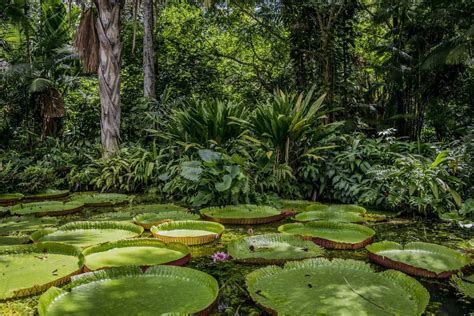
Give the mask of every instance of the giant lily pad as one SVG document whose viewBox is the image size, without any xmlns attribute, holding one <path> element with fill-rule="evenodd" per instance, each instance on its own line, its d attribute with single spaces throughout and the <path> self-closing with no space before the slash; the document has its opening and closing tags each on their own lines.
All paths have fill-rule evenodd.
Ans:
<svg viewBox="0 0 474 316">
<path fill-rule="evenodd" d="M 0 236 L 0 246 L 4 246 L 15 245 L 25 244 L 29 242 L 30 240 L 29 236 Z"/>
<path fill-rule="evenodd" d="M 321 210 L 319 211 L 308 211 L 300 213 L 295 215 L 294 219 L 299 222 L 320 221 L 328 221 L 354 223 L 361 223 L 367 221 L 362 213 L 356 212 L 341 212 L 333 211 Z"/>
<path fill-rule="evenodd" d="M 90 220 L 95 221 L 116 221 L 133 223 L 133 216 L 131 213 L 127 212 L 107 212 L 105 213 L 97 214 L 90 217 Z"/>
<path fill-rule="evenodd" d="M 51 200 L 63 198 L 68 196 L 70 192 L 69 190 L 64 190 L 48 189 L 43 192 L 35 194 L 25 196 L 25 200 L 30 201 L 34 201 Z"/>
<path fill-rule="evenodd" d="M 295 223 L 282 225 L 277 229 L 283 233 L 297 235 L 301 236 L 305 239 L 310 240 L 326 248 L 335 249 L 356 249 L 361 248 L 373 241 L 375 233 L 375 231 L 368 227 L 362 225 L 345 223 L 329 222 L 320 221 L 322 222 Z"/>
<path fill-rule="evenodd" d="M 62 242 L 85 248 L 94 245 L 106 242 L 119 240 L 129 238 L 137 237 L 142 234 L 143 228 L 134 224 L 121 222 L 95 221 L 84 221 L 82 222 L 72 222 L 59 227 L 58 229 L 46 229 L 37 231 L 31 235 L 31 239 L 36 242 L 47 241 L 53 241 Z"/>
<path fill-rule="evenodd" d="M 187 212 L 179 211 L 166 211 L 159 213 L 145 213 L 137 215 L 133 218 L 134 222 L 138 225 L 142 226 L 146 229 L 150 229 L 153 226 L 155 226 L 165 222 L 176 220 L 197 220 L 200 218 L 199 215 Z"/>
<path fill-rule="evenodd" d="M 30 216 L 15 216 L 0 220 L 0 235 L 7 234 L 11 232 L 15 232 L 32 231 L 55 225 L 60 221 L 56 218 L 50 217 L 43 217 L 39 218 Z"/>
<path fill-rule="evenodd" d="M 232 241 L 228 246 L 228 251 L 232 258 L 238 261 L 249 263 L 262 264 L 280 264 L 290 260 L 298 260 L 321 256 L 325 252 L 322 248 L 310 241 L 306 241 L 296 236 L 279 234 L 267 234 L 248 237 Z"/>
<path fill-rule="evenodd" d="M 14 206 L 10 209 L 10 213 L 17 215 L 23 215 L 46 216 L 50 216 L 65 215 L 75 213 L 81 211 L 85 205 L 83 203 L 75 202 L 69 202 L 65 203 L 57 201 L 45 201 L 43 202 L 38 202 L 19 204 Z"/>
<path fill-rule="evenodd" d="M 126 194 L 108 193 L 83 192 L 81 193 L 75 193 L 71 196 L 71 200 L 84 203 L 85 207 L 104 207 L 125 204 L 129 201 L 129 197 Z"/>
<path fill-rule="evenodd" d="M 24 195 L 20 193 L 2 193 L 4 194 L 0 194 L 0 205 L 11 205 L 16 203 L 20 201 L 24 198 Z"/>
<path fill-rule="evenodd" d="M 470 264 L 471 259 L 454 250 L 447 247 L 435 244 L 420 242 L 407 243 L 404 247 L 395 242 L 387 241 L 381 241 L 365 247 L 369 252 L 369 258 L 380 265 L 399 270 L 409 274 L 435 278 L 447 278 L 461 269 Z"/>
<path fill-rule="evenodd" d="M 221 207 L 210 207 L 201 210 L 201 214 L 204 219 L 224 224 L 241 224 L 245 225 L 262 224 L 280 220 L 288 216 L 290 212 L 282 212 L 273 207 L 267 206 L 251 205 L 232 205 Z"/>
<path fill-rule="evenodd" d="M 43 291 L 54 285 L 59 285 L 69 280 L 70 276 L 79 273 L 82 267 L 82 256 L 79 248 L 60 243 L 51 243 L 47 242 L 28 245 L 22 245 L 7 247 L 0 247 L 0 273 L 1 277 L 0 288 L 0 300 L 20 297 L 38 294 Z"/>
<path fill-rule="evenodd" d="M 459 276 L 453 275 L 451 279 L 451 284 L 464 296 L 473 299 L 474 297 L 474 274 L 472 274 L 468 276 Z"/>
<path fill-rule="evenodd" d="M 322 203 L 305 200 L 283 200 L 281 201 L 282 205 L 282 209 L 288 210 L 296 213 L 299 212 L 303 211 L 308 207 L 312 205 L 322 205 L 320 204 Z"/>
<path fill-rule="evenodd" d="M 282 315 L 402 315 L 406 316 L 421 315 L 424 311 L 429 301 L 429 293 L 418 281 L 395 270 L 388 270 L 377 274 L 368 264 L 361 261 L 337 259 L 331 261 L 321 258 L 314 258 L 301 261 L 289 262 L 282 268 L 275 266 L 271 266 L 259 269 L 247 275 L 246 282 L 251 298 L 270 313 Z"/>
<path fill-rule="evenodd" d="M 156 226 L 153 226 L 150 230 L 155 237 L 165 242 L 180 242 L 188 245 L 203 244 L 212 242 L 219 238 L 225 229 L 223 225 L 217 223 L 202 221 L 196 221 L 189 220 L 185 221 L 178 221 L 166 222 Z"/>
<path fill-rule="evenodd" d="M 167 211 L 187 211 L 187 209 L 183 207 L 173 204 L 146 204 L 142 205 L 136 205 L 125 207 L 119 208 L 116 210 L 120 211 L 124 211 L 129 212 L 133 214 L 148 213 L 161 213 Z"/>
<path fill-rule="evenodd" d="M 190 252 L 187 246 L 179 243 L 171 243 L 167 244 L 159 240 L 150 238 L 145 238 L 141 239 L 133 239 L 111 242 L 87 248 L 83 253 L 85 260 L 85 268 L 90 271 L 106 268 L 124 266 L 138 266 L 145 267 L 164 264 L 173 265 L 183 265 L 187 263 L 191 257 Z"/>
<path fill-rule="evenodd" d="M 355 212 L 363 214 L 368 212 L 367 211 L 364 207 L 362 207 L 357 205 L 349 204 L 335 204 L 329 205 L 317 204 L 307 206 L 306 211 L 324 211 L 345 212 Z"/>
<path fill-rule="evenodd" d="M 202 315 L 207 314 L 213 305 L 217 297 L 219 289 L 217 281 L 211 276 L 203 272 L 189 268 L 173 266 L 157 266 L 147 269 L 144 273 L 137 267 L 129 267 L 115 268 L 87 273 L 73 278 L 72 282 L 61 289 L 52 288 L 40 297 L 38 308 L 39 316 L 72 315 L 189 315 L 193 314 Z"/>
</svg>

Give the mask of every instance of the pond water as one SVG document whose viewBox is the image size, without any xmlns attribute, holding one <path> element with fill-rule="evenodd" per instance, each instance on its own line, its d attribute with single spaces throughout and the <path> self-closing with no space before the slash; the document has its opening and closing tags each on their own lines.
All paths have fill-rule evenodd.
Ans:
<svg viewBox="0 0 474 316">
<path fill-rule="evenodd" d="M 276 232 L 278 226 L 292 221 L 285 220 L 278 222 L 264 225 L 246 226 L 236 226 L 226 225 L 226 230 L 219 241 L 207 245 L 190 247 L 193 257 L 188 266 L 209 273 L 219 281 L 220 287 L 220 294 L 212 315 L 257 315 L 264 314 L 262 310 L 255 305 L 247 293 L 245 286 L 245 275 L 261 266 L 242 264 L 229 261 L 213 262 L 211 255 L 218 251 L 226 252 L 227 244 L 232 240 L 247 236 L 251 233 L 258 234 Z M 397 218 L 386 222 L 369 224 L 377 232 L 376 240 L 389 240 L 401 243 L 417 241 L 436 243 L 457 249 L 458 243 L 473 237 L 471 231 L 459 228 L 456 226 L 431 220 L 419 221 Z M 426 314 L 448 315 L 468 315 L 474 311 L 474 302 L 457 294 L 455 289 L 450 285 L 448 280 L 436 280 L 416 277 L 429 290 L 431 298 Z M 38 296 L 27 298 L 0 303 L 0 315 L 33 315 L 36 310 Z M 325 258 L 350 258 L 368 262 L 367 251 L 363 250 L 326 250 Z M 79 220 L 84 220 L 94 214 L 98 214 L 98 210 L 90 209 L 83 214 L 64 217 L 61 223 Z M 375 269 L 381 271 L 385 268 L 374 265 Z M 109 212 L 111 209 L 101 209 L 100 212 Z M 472 273 L 474 269 L 472 268 L 466 273 Z"/>
</svg>

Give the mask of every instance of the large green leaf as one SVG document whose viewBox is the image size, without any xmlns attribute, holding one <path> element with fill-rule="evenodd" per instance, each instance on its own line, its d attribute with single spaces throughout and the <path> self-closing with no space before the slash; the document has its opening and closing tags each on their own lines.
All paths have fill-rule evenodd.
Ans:
<svg viewBox="0 0 474 316">
<path fill-rule="evenodd" d="M 106 268 L 124 266 L 150 266 L 164 264 L 184 264 L 189 260 L 190 252 L 187 246 L 179 243 L 165 243 L 156 239 L 144 238 L 121 240 L 90 247 L 83 251 L 85 267 L 90 271 Z"/>
<path fill-rule="evenodd" d="M 74 213 L 83 210 L 84 204 L 80 202 L 69 202 L 65 203 L 57 201 L 45 201 L 43 202 L 37 202 L 17 204 L 10 209 L 10 213 L 17 215 L 28 215 L 43 216 L 64 215 Z"/>
<path fill-rule="evenodd" d="M 94 221 L 113 221 L 128 222 L 133 223 L 133 214 L 128 212 L 105 212 L 107 213 L 102 213 L 91 216 L 89 220 Z"/>
<path fill-rule="evenodd" d="M 118 208 L 115 210 L 120 211 L 129 212 L 134 214 L 147 213 L 151 213 L 155 212 L 159 213 L 167 211 L 187 211 L 187 209 L 181 206 L 180 206 L 173 204 L 146 204 L 142 205 L 137 205 L 125 207 Z"/>
<path fill-rule="evenodd" d="M 301 222 L 316 221 L 321 221 L 319 220 L 327 221 L 355 223 L 361 223 L 367 221 L 365 217 L 360 213 L 356 212 L 340 212 L 328 210 L 323 210 L 319 211 L 312 211 L 302 212 L 295 215 L 294 219 Z"/>
<path fill-rule="evenodd" d="M 221 158 L 222 154 L 219 153 L 212 150 L 206 149 L 202 149 L 198 151 L 200 158 L 204 161 L 208 163 L 213 163 L 219 161 Z"/>
<path fill-rule="evenodd" d="M 82 192 L 80 193 L 75 193 L 70 196 L 71 201 L 76 201 L 84 203 L 84 205 L 90 207 L 111 206 L 123 204 L 127 203 L 130 197 L 124 194 L 110 193 L 83 192 Z"/>
<path fill-rule="evenodd" d="M 24 236 L 0 236 L 0 246 L 19 245 L 28 243 L 30 240 L 29 236 L 28 236 L 22 235 Z"/>
<path fill-rule="evenodd" d="M 227 224 L 259 224 L 279 220 L 286 215 L 274 207 L 259 205 L 241 204 L 243 205 L 231 205 L 220 207 L 212 207 L 201 209 L 200 212 L 205 219 Z"/>
<path fill-rule="evenodd" d="M 24 195 L 20 193 L 2 193 L 4 194 L 0 194 L 0 205 L 8 205 L 21 201 L 24 197 Z"/>
<path fill-rule="evenodd" d="M 428 277 L 438 277 L 443 278 L 448 277 L 457 271 L 470 264 L 471 259 L 454 250 L 447 247 L 435 244 L 420 242 L 415 242 L 407 243 L 404 247 L 396 242 L 387 241 L 383 241 L 372 244 L 366 247 L 370 254 L 370 258 L 380 264 L 392 268 L 397 269 L 410 274 Z"/>
<path fill-rule="evenodd" d="M 182 177 L 188 180 L 196 182 L 200 180 L 200 177 L 203 171 L 203 169 L 200 162 L 198 161 L 186 161 L 181 164 L 181 173 L 180 173 Z"/>
<path fill-rule="evenodd" d="M 25 200 L 31 201 L 50 200 L 61 198 L 68 196 L 70 191 L 68 190 L 64 190 L 48 189 L 40 193 L 25 196 Z"/>
<path fill-rule="evenodd" d="M 43 217 L 39 218 L 30 216 L 16 216 L 5 218 L 0 220 L 0 235 L 7 234 L 11 232 L 15 232 L 32 231 L 55 225 L 60 221 L 56 218 L 50 217 Z"/>
<path fill-rule="evenodd" d="M 145 213 L 136 215 L 133 219 L 136 224 L 141 226 L 148 230 L 151 226 L 158 225 L 164 222 L 176 220 L 197 220 L 200 218 L 199 215 L 188 212 L 178 211 L 167 211 L 159 213 Z"/>
<path fill-rule="evenodd" d="M 226 191 L 230 189 L 232 183 L 232 179 L 230 175 L 224 175 L 222 179 L 222 182 L 215 183 L 215 188 L 218 192 L 222 192 Z"/>
<path fill-rule="evenodd" d="M 303 240 L 295 236 L 280 234 L 263 234 L 244 238 L 232 241 L 228 246 L 228 251 L 232 258 L 239 261 L 262 264 L 271 263 L 276 264 L 291 260 L 298 260 L 321 256 L 324 252 L 323 249 L 312 242 Z"/>
<path fill-rule="evenodd" d="M 142 273 L 140 269 L 131 267 L 115 268 L 88 273 L 75 277 L 71 283 L 62 289 L 53 288 L 41 296 L 38 307 L 39 316 L 49 316 L 70 314 L 81 315 L 185 315 L 198 313 L 206 310 L 213 304 L 217 297 L 219 289 L 217 281 L 209 275 L 203 272 L 188 268 L 172 266 L 158 266 L 149 268 L 146 272 Z"/>
<path fill-rule="evenodd" d="M 289 262 L 282 268 L 271 266 L 256 270 L 246 276 L 246 284 L 252 299 L 269 311 L 284 315 L 402 315 L 406 316 L 421 315 L 424 311 L 429 301 L 429 293 L 418 281 L 395 270 L 388 270 L 377 274 L 368 264 L 360 261 L 336 259 L 331 261 L 321 258 L 314 258 L 301 261 Z"/>
<path fill-rule="evenodd" d="M 57 241 L 82 247 L 86 247 L 110 241 L 114 241 L 123 239 L 136 237 L 142 234 L 143 228 L 134 224 L 122 222 L 96 221 L 85 221 L 81 222 L 72 222 L 59 227 L 58 229 L 46 229 L 37 231 L 31 235 L 31 239 L 36 242 L 49 241 Z"/>
<path fill-rule="evenodd" d="M 308 207 L 312 205 L 323 205 L 318 202 L 309 201 L 305 200 L 283 200 L 281 201 L 282 205 L 282 209 L 289 210 L 293 212 L 299 212 L 303 211 Z"/>
<path fill-rule="evenodd" d="M 156 226 L 152 226 L 150 230 L 155 237 L 166 242 L 180 242 L 189 245 L 209 243 L 219 238 L 223 232 L 225 228 L 223 225 L 214 222 L 200 221 L 186 220 L 184 221 L 178 221 L 166 222 Z"/>
<path fill-rule="evenodd" d="M 306 211 L 324 211 L 345 212 L 357 212 L 363 214 L 367 213 L 367 210 L 361 206 L 349 204 L 336 204 L 328 205 L 318 204 L 314 204 L 316 205 L 311 205 L 306 208 Z"/>
<path fill-rule="evenodd" d="M 0 273 L 1 277 L 0 288 L 0 300 L 9 298 L 13 298 L 32 295 L 42 292 L 51 286 L 61 284 L 68 280 L 70 275 L 77 273 L 82 269 L 82 257 L 80 249 L 66 244 L 46 242 L 27 245 L 21 245 L 6 247 L 0 247 Z"/>
<path fill-rule="evenodd" d="M 284 233 L 302 236 L 306 239 L 310 239 L 326 248 L 347 249 L 355 249 L 360 248 L 371 242 L 375 236 L 375 231 L 368 227 L 362 225 L 346 223 L 330 222 L 321 221 L 319 222 L 315 222 L 286 224 L 278 227 L 278 231 Z"/>
</svg>

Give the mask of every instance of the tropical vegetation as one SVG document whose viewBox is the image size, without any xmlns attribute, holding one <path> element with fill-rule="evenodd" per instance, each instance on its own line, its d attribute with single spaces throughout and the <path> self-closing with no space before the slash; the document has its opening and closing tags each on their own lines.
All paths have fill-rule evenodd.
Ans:
<svg viewBox="0 0 474 316">
<path fill-rule="evenodd" d="M 241 315 L 280 314 L 468 314 L 472 312 L 472 268 L 474 216 L 474 58 L 474 14 L 470 0 L 351 0 L 250 0 L 93 0 L 4 0 L 0 2 L 0 271 L 0 314 L 5 315 L 209 314 Z"/>
</svg>

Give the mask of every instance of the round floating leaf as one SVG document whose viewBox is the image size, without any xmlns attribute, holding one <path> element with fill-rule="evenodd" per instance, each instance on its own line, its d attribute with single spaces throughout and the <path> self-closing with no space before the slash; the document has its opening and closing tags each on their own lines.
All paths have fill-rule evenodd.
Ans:
<svg viewBox="0 0 474 316">
<path fill-rule="evenodd" d="M 175 205 L 176 204 L 147 204 L 145 205 L 137 205 L 119 208 L 116 210 L 120 211 L 129 212 L 133 214 L 148 213 L 159 213 L 167 211 L 187 211 L 187 209 L 183 207 Z"/>
<path fill-rule="evenodd" d="M 282 209 L 287 210 L 289 210 L 293 212 L 298 212 L 305 211 L 306 208 L 312 205 L 322 205 L 321 203 L 317 202 L 310 201 L 304 200 L 283 200 L 281 201 L 282 205 Z"/>
<path fill-rule="evenodd" d="M 381 265 L 399 270 L 409 274 L 437 278 L 447 278 L 461 269 L 470 264 L 471 260 L 467 257 L 456 251 L 447 247 L 435 244 L 420 242 L 407 243 L 404 247 L 396 242 L 386 241 L 381 241 L 365 247 L 369 252 L 369 258 L 375 262 Z"/>
<path fill-rule="evenodd" d="M 61 289 L 57 288 L 52 288 L 40 297 L 38 308 L 40 316 L 50 316 L 70 314 L 95 315 L 176 315 L 205 314 L 210 310 L 217 298 L 219 289 L 217 281 L 211 276 L 203 272 L 189 268 L 173 266 L 156 266 L 148 269 L 143 274 L 139 268 L 127 267 L 115 268 L 87 273 L 74 278 L 72 282 Z"/>
<path fill-rule="evenodd" d="M 314 258 L 301 261 L 289 262 L 282 268 L 271 266 L 256 270 L 246 276 L 246 284 L 252 299 L 272 314 L 291 315 L 400 315 L 408 316 L 421 315 L 424 311 L 429 301 L 429 293 L 418 281 L 395 270 L 389 270 L 379 273 L 375 273 L 368 264 L 360 261 L 336 259 L 331 261 L 321 258 Z"/>
<path fill-rule="evenodd" d="M 7 234 L 11 232 L 15 232 L 32 231 L 56 225 L 60 221 L 56 218 L 50 217 L 42 217 L 40 218 L 28 216 L 15 216 L 0 220 L 0 234 Z"/>
<path fill-rule="evenodd" d="M 232 241 L 228 246 L 228 251 L 232 258 L 236 260 L 248 263 L 263 264 L 280 264 L 290 260 L 298 260 L 321 256 L 324 252 L 323 249 L 312 242 L 303 240 L 295 236 L 280 234 L 263 234 L 244 238 Z"/>
<path fill-rule="evenodd" d="M 142 226 L 146 229 L 150 229 L 153 226 L 155 226 L 165 222 L 176 220 L 199 220 L 199 215 L 187 212 L 179 211 L 166 211 L 159 213 L 145 213 L 137 215 L 133 218 L 134 222 L 138 225 Z"/>
<path fill-rule="evenodd" d="M 64 190 L 48 189 L 43 192 L 31 195 L 29 195 L 25 196 L 25 200 L 30 201 L 51 200 L 56 199 L 63 198 L 68 196 L 70 192 L 69 190 Z"/>
<path fill-rule="evenodd" d="M 367 213 L 367 210 L 361 206 L 349 204 L 337 204 L 329 205 L 318 204 L 314 205 L 311 205 L 306 208 L 306 211 L 324 211 L 345 212 L 355 212 L 363 214 Z"/>
<path fill-rule="evenodd" d="M 125 266 L 138 266 L 145 267 L 164 264 L 183 265 L 189 261 L 190 257 L 190 252 L 188 246 L 178 243 L 165 243 L 156 239 L 145 238 L 141 239 L 135 239 L 123 240 L 101 244 L 96 246 L 90 247 L 83 251 L 85 268 L 90 271 L 106 268 Z"/>
<path fill-rule="evenodd" d="M 90 220 L 95 221 L 113 221 L 128 222 L 133 223 L 133 216 L 131 213 L 127 212 L 105 212 L 107 213 L 103 213 L 91 216 Z"/>
<path fill-rule="evenodd" d="M 65 203 L 57 201 L 45 201 L 43 202 L 38 202 L 19 204 L 14 206 L 10 209 L 10 213 L 17 215 L 25 215 L 46 216 L 50 216 L 65 215 L 74 213 L 78 212 L 82 210 L 85 204 L 78 202 L 69 202 Z"/>
<path fill-rule="evenodd" d="M 0 194 L 0 205 L 10 205 L 16 203 L 20 201 L 24 198 L 24 195 L 20 193 L 2 193 L 4 194 Z"/>
<path fill-rule="evenodd" d="M 330 222 L 320 221 L 322 222 L 309 222 L 304 224 L 300 223 L 286 224 L 279 227 L 278 231 L 283 233 L 297 235 L 301 236 L 305 239 L 311 240 L 316 243 L 326 248 L 335 249 L 356 249 L 361 248 L 373 241 L 375 233 L 375 231 L 368 227 L 362 225 L 346 223 Z"/>
<path fill-rule="evenodd" d="M 1 277 L 0 288 L 0 300 L 25 296 L 34 295 L 44 291 L 48 288 L 54 285 L 59 285 L 69 280 L 70 276 L 79 273 L 82 268 L 82 257 L 80 249 L 67 244 L 46 242 L 42 243 L 4 247 L 0 247 L 0 273 Z"/>
<path fill-rule="evenodd" d="M 0 246 L 17 245 L 25 244 L 29 242 L 30 240 L 29 236 L 0 236 Z"/>
<path fill-rule="evenodd" d="M 223 225 L 217 223 L 202 221 L 194 221 L 189 220 L 185 221 L 178 221 L 166 222 L 157 226 L 153 226 L 150 230 L 155 237 L 165 242 L 180 242 L 189 245 L 202 244 L 209 243 L 219 238 L 225 229 Z"/>
<path fill-rule="evenodd" d="M 55 241 L 75 245 L 83 248 L 102 243 L 107 242 L 136 237 L 142 234 L 144 228 L 130 223 L 120 222 L 96 221 L 84 221 L 82 222 L 74 222 L 66 224 L 56 229 L 46 229 L 35 232 L 31 235 L 31 239 L 36 242 L 47 241 Z"/>
<path fill-rule="evenodd" d="M 125 195 L 126 194 L 107 193 L 83 192 L 79 193 L 75 193 L 71 196 L 71 200 L 81 202 L 87 207 L 102 207 L 118 205 L 127 203 L 129 200 L 129 196 Z"/>
<path fill-rule="evenodd" d="M 273 207 L 267 206 L 252 205 L 232 205 L 221 207 L 211 207 L 200 210 L 201 214 L 204 219 L 224 224 L 237 224 L 250 225 L 267 223 L 280 220 L 284 218 L 288 215 L 286 212 L 282 212 Z"/>
<path fill-rule="evenodd" d="M 453 275 L 451 279 L 451 284 L 463 295 L 469 298 L 474 298 L 474 274 L 473 274 L 469 276 L 459 276 Z"/>
<path fill-rule="evenodd" d="M 326 221 L 354 223 L 360 223 L 368 221 L 364 217 L 361 213 L 355 212 L 340 212 L 334 211 L 323 210 L 319 211 L 309 211 L 300 213 L 295 215 L 294 219 L 301 222 L 318 221 Z"/>
</svg>

